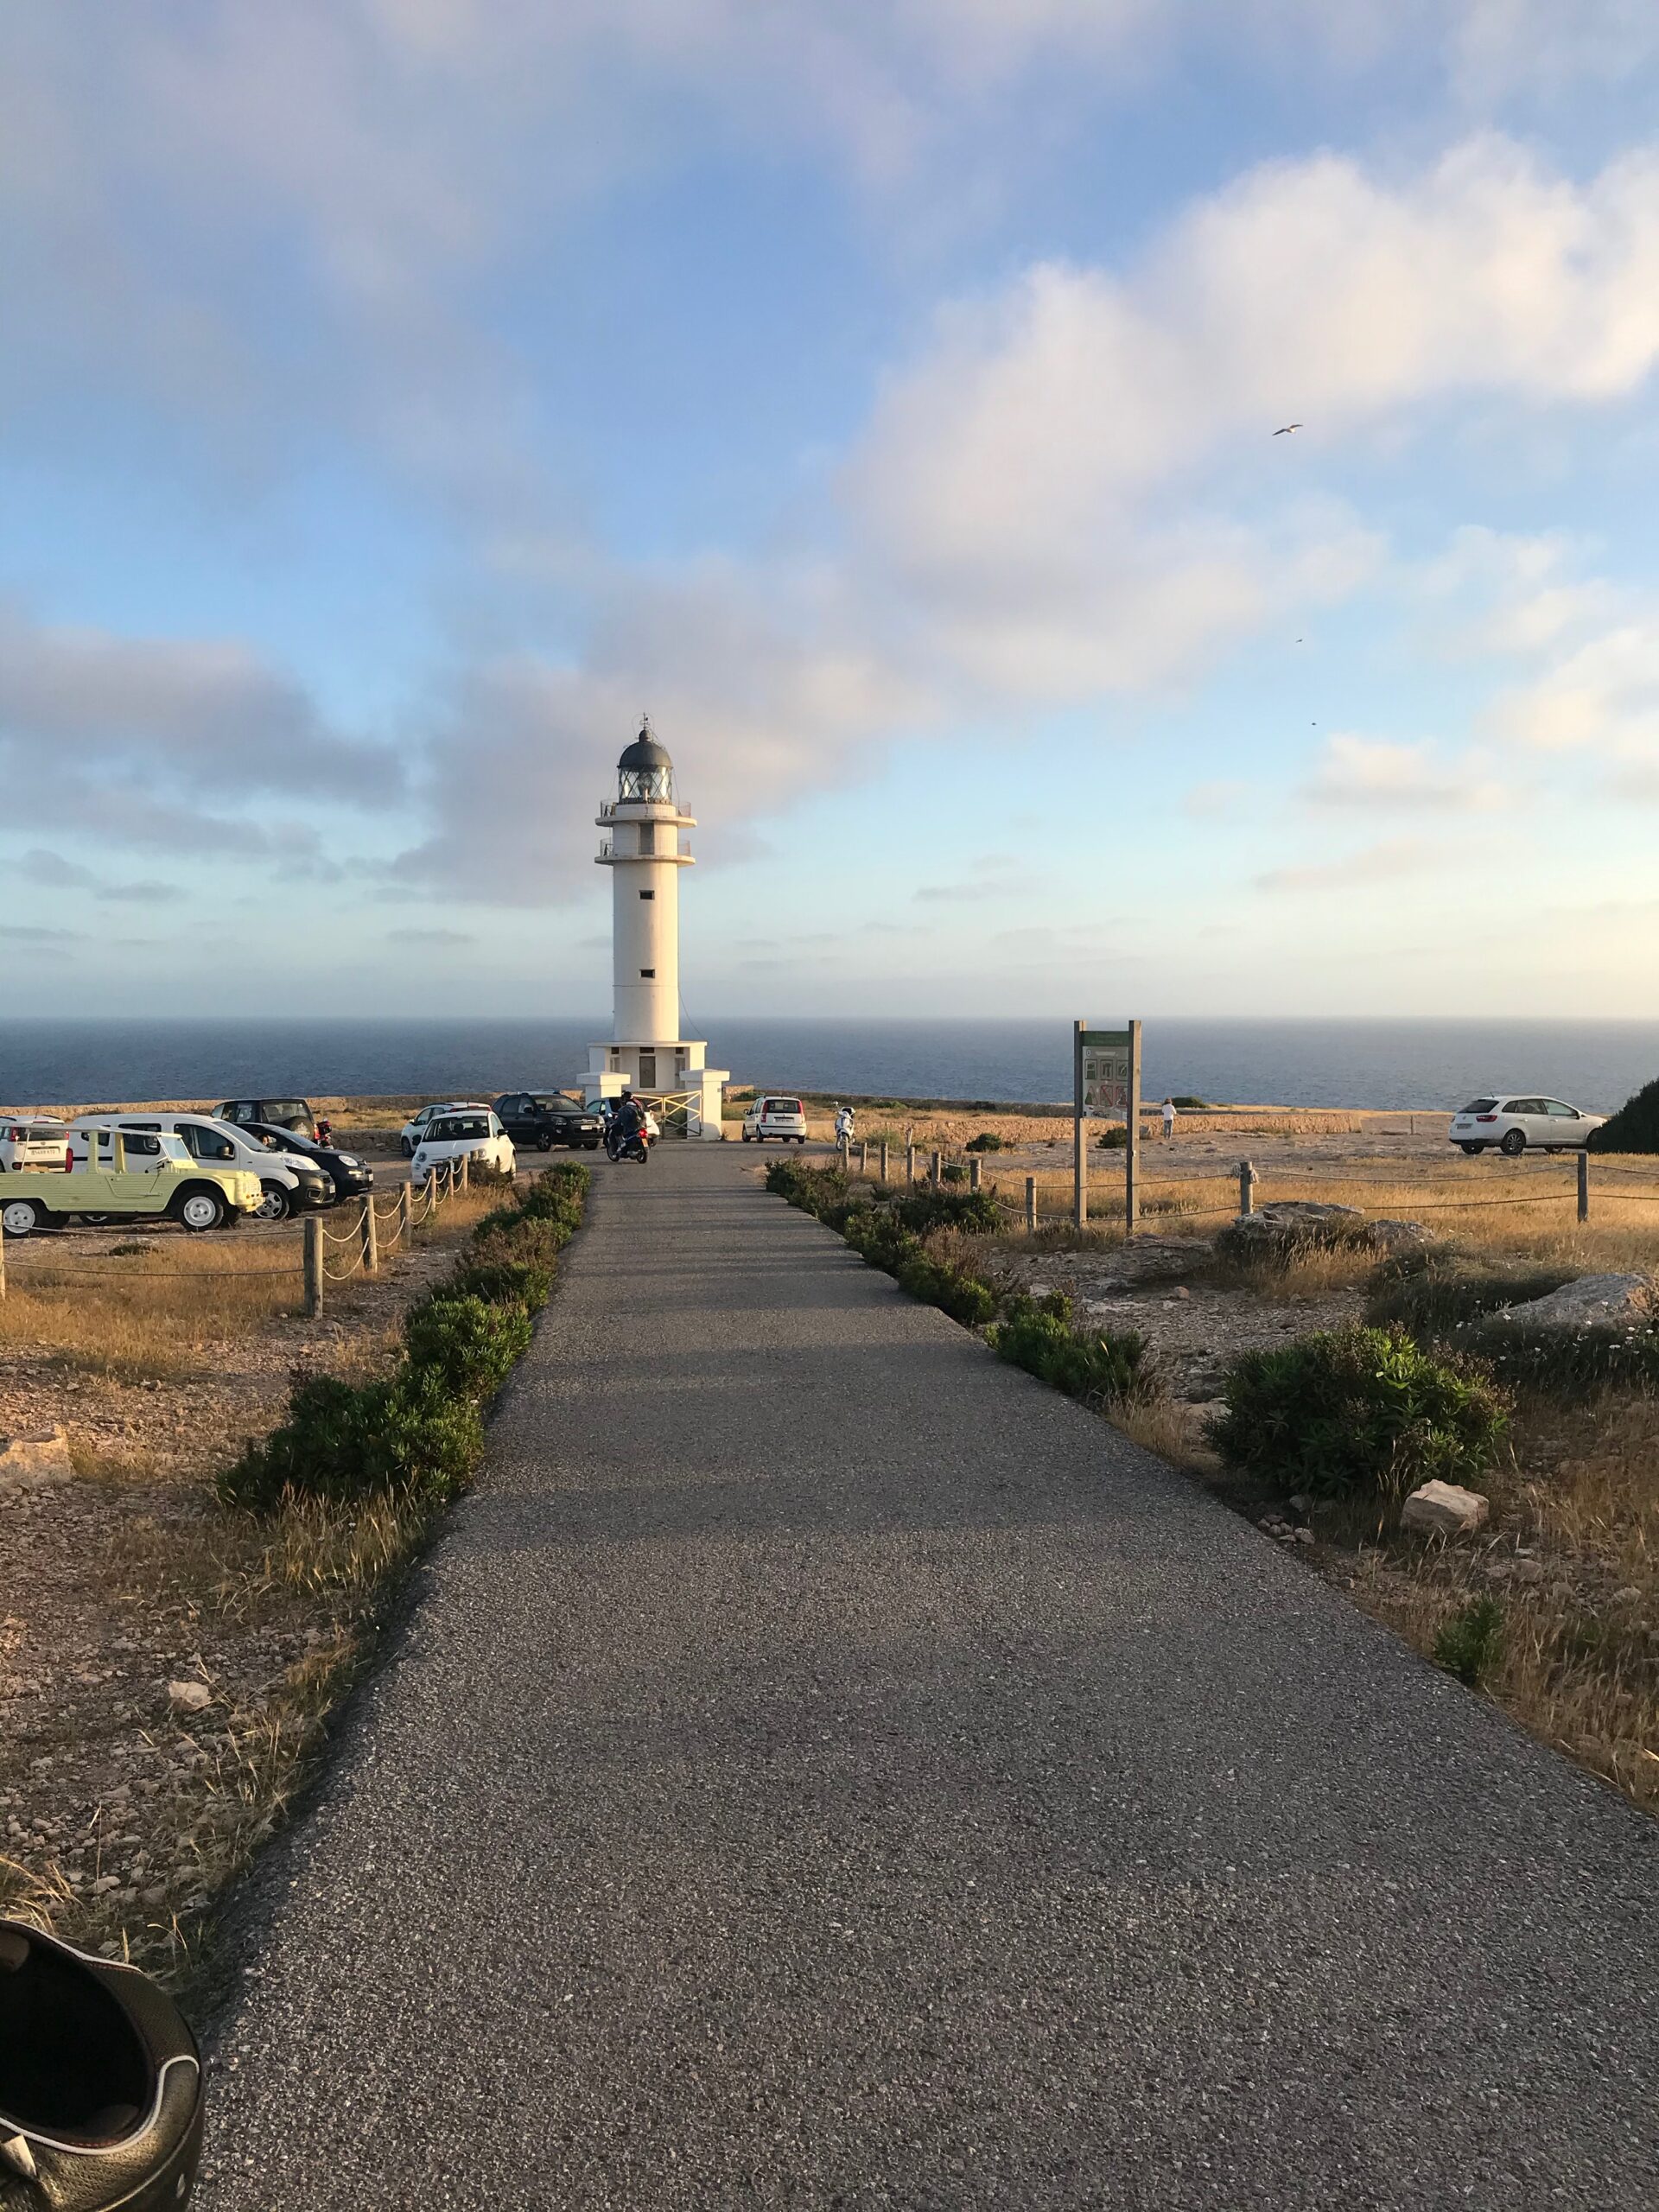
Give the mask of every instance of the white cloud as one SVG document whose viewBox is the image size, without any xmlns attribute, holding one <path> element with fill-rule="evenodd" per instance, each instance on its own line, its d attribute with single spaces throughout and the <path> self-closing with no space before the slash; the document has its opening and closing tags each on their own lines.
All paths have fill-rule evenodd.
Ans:
<svg viewBox="0 0 1659 2212">
<path fill-rule="evenodd" d="M 1335 734 L 1324 743 L 1320 763 L 1303 787 L 1303 797 L 1314 806 L 1375 811 L 1491 811 L 1511 803 L 1512 787 L 1475 764 L 1444 761 L 1432 742 L 1393 742 L 1351 734 Z"/>
<path fill-rule="evenodd" d="M 307 776 L 325 779 L 332 800 L 361 800 L 396 793 L 401 772 L 396 753 L 361 742 L 328 727 L 302 688 L 234 641 L 135 639 L 84 626 L 51 625 L 33 619 L 19 607 L 0 604 L 0 752 L 37 761 L 43 749 L 60 750 L 77 768 L 104 766 L 124 771 L 140 765 L 213 790 L 291 791 Z"/>
<path fill-rule="evenodd" d="M 1180 217 L 1128 276 L 1058 264 L 1036 266 L 998 294 L 945 310 L 925 353 L 891 381 L 845 473 L 844 491 L 866 560 L 906 596 L 931 645 L 976 679 L 1007 692 L 1058 698 L 1165 680 L 1279 607 L 1342 597 L 1376 562 L 1376 543 L 1342 510 L 1298 502 L 1306 453 L 1470 394 L 1523 404 L 1592 405 L 1634 391 L 1659 361 L 1659 156 L 1630 156 L 1583 185 L 1554 174 L 1510 142 L 1483 137 L 1405 182 L 1389 182 L 1334 155 L 1262 167 Z M 1217 511 L 1217 481 L 1268 518 L 1246 524 Z M 1301 445 L 1270 434 L 1289 415 L 1305 422 Z"/>
<path fill-rule="evenodd" d="M 1284 866 L 1262 873 L 1254 879 L 1256 889 L 1273 893 L 1340 891 L 1353 887 L 1382 883 L 1424 873 L 1436 866 L 1446 856 L 1442 846 L 1415 839 L 1399 838 L 1382 841 L 1327 861 Z"/>
</svg>

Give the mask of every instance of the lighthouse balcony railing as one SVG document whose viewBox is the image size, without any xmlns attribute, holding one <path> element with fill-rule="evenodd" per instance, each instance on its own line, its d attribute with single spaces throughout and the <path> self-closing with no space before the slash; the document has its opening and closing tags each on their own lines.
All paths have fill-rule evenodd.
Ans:
<svg viewBox="0 0 1659 2212">
<path fill-rule="evenodd" d="M 599 842 L 597 859 L 601 861 L 620 858 L 627 859 L 691 860 L 695 857 L 689 843 L 680 839 L 672 851 L 639 850 L 637 846 L 631 846 L 619 853 L 613 837 L 602 836 Z"/>
</svg>

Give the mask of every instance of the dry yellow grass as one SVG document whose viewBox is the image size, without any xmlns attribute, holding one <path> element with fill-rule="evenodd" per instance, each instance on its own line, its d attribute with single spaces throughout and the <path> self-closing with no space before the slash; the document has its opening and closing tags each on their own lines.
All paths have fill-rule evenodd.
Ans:
<svg viewBox="0 0 1659 2212">
<path fill-rule="evenodd" d="M 1659 1812 L 1659 1401 L 1639 1395 L 1611 1395 L 1570 1410 L 1538 1402 L 1522 1405 L 1516 1423 L 1514 1468 L 1492 1481 L 1493 1506 L 1503 1532 L 1491 1550 L 1390 1539 L 1367 1554 L 1353 1590 L 1361 1603 L 1427 1654 L 1441 1625 L 1478 1592 L 1497 1595 L 1506 1615 L 1502 1654 L 1484 1687 L 1524 1724 L 1649 1808 Z M 1517 1580 L 1516 1544 L 1522 1548 L 1528 1580 Z"/>
<path fill-rule="evenodd" d="M 161 1239 L 105 1249 L 80 1246 L 76 1240 L 8 1254 L 9 1294 L 0 1310 L 0 1338 L 62 1357 L 84 1371 L 132 1379 L 166 1378 L 189 1370 L 213 1347 L 260 1329 L 276 1318 L 299 1311 L 303 1294 L 298 1237 L 264 1237 L 235 1246 Z"/>
</svg>

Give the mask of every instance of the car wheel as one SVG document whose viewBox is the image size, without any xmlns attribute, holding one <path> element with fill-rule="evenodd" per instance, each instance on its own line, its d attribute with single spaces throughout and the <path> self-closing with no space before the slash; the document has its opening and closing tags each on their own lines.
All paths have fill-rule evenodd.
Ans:
<svg viewBox="0 0 1659 2212">
<path fill-rule="evenodd" d="M 219 1227 L 227 1210 L 226 1202 L 219 1192 L 205 1186 L 197 1186 L 181 1194 L 174 1209 L 175 1217 L 186 1230 L 192 1233 L 201 1233 Z"/>
<path fill-rule="evenodd" d="M 1506 1156 L 1513 1157 L 1520 1155 L 1526 1149 L 1527 1142 L 1524 1132 L 1519 1129 L 1512 1129 L 1505 1133 L 1497 1147 Z"/>
<path fill-rule="evenodd" d="M 542 1131 L 537 1138 L 537 1149 L 543 1153 L 549 1152 L 552 1147 L 554 1140 L 550 1132 Z"/>
<path fill-rule="evenodd" d="M 24 1198 L 8 1200 L 0 1209 L 0 1229 L 7 1238 L 24 1238 L 48 1223 L 51 1217 L 47 1211 L 34 1201 Z"/>
<path fill-rule="evenodd" d="M 256 1219 L 269 1222 L 279 1222 L 288 1217 L 292 1209 L 290 1195 L 286 1187 L 273 1182 L 262 1183 L 263 1200 L 255 1215 Z"/>
<path fill-rule="evenodd" d="M 407 1137 L 400 1138 L 400 1147 L 403 1156 L 406 1158 L 412 1158 L 416 1147 Z"/>
<path fill-rule="evenodd" d="M 1465 1155 L 1472 1157 L 1481 1154 L 1485 1148 L 1484 1145 L 1477 1142 L 1462 1142 L 1459 1148 Z"/>
</svg>

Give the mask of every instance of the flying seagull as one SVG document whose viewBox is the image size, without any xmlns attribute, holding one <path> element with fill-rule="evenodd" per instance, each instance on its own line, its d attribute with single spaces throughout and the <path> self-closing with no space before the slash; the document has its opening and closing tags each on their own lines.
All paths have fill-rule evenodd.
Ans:
<svg viewBox="0 0 1659 2212">
<path fill-rule="evenodd" d="M 1272 433 L 1274 436 L 1290 434 L 1298 430 L 1304 426 L 1298 421 L 1281 427 Z"/>
</svg>

